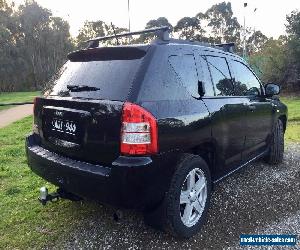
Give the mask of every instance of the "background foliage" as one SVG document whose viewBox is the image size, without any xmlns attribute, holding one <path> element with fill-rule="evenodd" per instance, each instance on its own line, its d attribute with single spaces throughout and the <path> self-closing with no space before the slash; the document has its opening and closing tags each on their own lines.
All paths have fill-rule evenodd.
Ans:
<svg viewBox="0 0 300 250">
<path fill-rule="evenodd" d="M 86 40 L 98 36 L 103 36 L 126 31 L 128 29 L 108 24 L 101 20 L 95 21 L 86 21 L 75 39 L 70 36 L 68 22 L 59 17 L 55 17 L 50 10 L 46 9 L 39 5 L 33 0 L 27 0 L 21 5 L 17 7 L 13 4 L 9 4 L 6 0 L 0 0 L 0 92 L 35 90 L 40 90 L 48 80 L 66 60 L 66 54 L 75 49 L 81 49 L 87 47 Z M 268 38 L 259 30 L 253 31 L 247 26 L 247 44 L 248 60 L 255 70 L 265 82 L 275 82 L 280 84 L 285 91 L 294 93 L 300 90 L 300 12 L 295 10 L 286 17 L 286 28 L 287 34 L 278 39 Z M 144 27 L 169 26 L 172 31 L 172 35 L 176 38 L 212 43 L 235 42 L 236 46 L 236 52 L 240 54 L 242 50 L 242 28 L 234 14 L 230 2 L 223 2 L 212 6 L 204 13 L 199 13 L 193 17 L 182 17 L 173 28 L 166 17 L 161 17 L 149 21 Z M 119 39 L 122 44 L 150 42 L 154 37 L 150 34 Z M 111 45 L 116 43 L 114 39 L 105 43 Z"/>
</svg>

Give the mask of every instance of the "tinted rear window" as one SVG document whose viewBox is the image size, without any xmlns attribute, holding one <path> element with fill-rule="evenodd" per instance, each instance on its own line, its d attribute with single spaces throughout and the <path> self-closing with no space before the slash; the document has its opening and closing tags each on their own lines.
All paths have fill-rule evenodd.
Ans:
<svg viewBox="0 0 300 250">
<path fill-rule="evenodd" d="M 121 59 L 113 60 L 113 58 L 107 61 L 107 57 L 103 61 L 99 57 L 96 61 L 94 57 L 91 61 L 82 58 L 82 61 L 68 61 L 52 79 L 49 83 L 49 89 L 50 95 L 54 95 L 78 97 L 98 99 L 119 100 L 126 100 L 128 96 L 133 81 L 141 64 L 142 58 L 136 59 Z M 75 92 L 69 91 L 67 87 L 68 85 L 73 86 L 84 86 L 95 87 L 101 90 L 91 91 L 85 91 Z"/>
</svg>

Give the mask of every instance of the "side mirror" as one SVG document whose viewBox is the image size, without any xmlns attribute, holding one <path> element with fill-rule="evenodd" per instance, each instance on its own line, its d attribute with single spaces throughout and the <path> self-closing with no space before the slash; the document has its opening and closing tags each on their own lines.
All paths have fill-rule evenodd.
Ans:
<svg viewBox="0 0 300 250">
<path fill-rule="evenodd" d="M 276 84 L 270 83 L 269 83 L 265 85 L 265 93 L 266 97 L 271 97 L 275 95 L 278 95 L 280 92 L 280 86 Z"/>
</svg>

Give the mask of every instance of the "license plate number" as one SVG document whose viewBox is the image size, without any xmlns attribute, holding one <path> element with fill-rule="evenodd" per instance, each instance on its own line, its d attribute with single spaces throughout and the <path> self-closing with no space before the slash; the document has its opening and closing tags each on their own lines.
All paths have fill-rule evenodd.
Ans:
<svg viewBox="0 0 300 250">
<path fill-rule="evenodd" d="M 63 133 L 74 135 L 76 134 L 77 128 L 76 124 L 72 121 L 63 120 L 57 119 L 53 119 L 51 123 L 52 127 L 52 130 Z"/>
</svg>

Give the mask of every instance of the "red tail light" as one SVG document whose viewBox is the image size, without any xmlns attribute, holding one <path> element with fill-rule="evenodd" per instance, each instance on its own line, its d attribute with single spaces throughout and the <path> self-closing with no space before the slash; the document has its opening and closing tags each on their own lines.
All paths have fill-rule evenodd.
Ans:
<svg viewBox="0 0 300 250">
<path fill-rule="evenodd" d="M 126 102 L 123 107 L 122 121 L 121 136 L 121 153 L 125 155 L 141 155 L 154 154 L 158 152 L 158 131 L 156 119 L 153 115 L 138 105 Z"/>
</svg>

